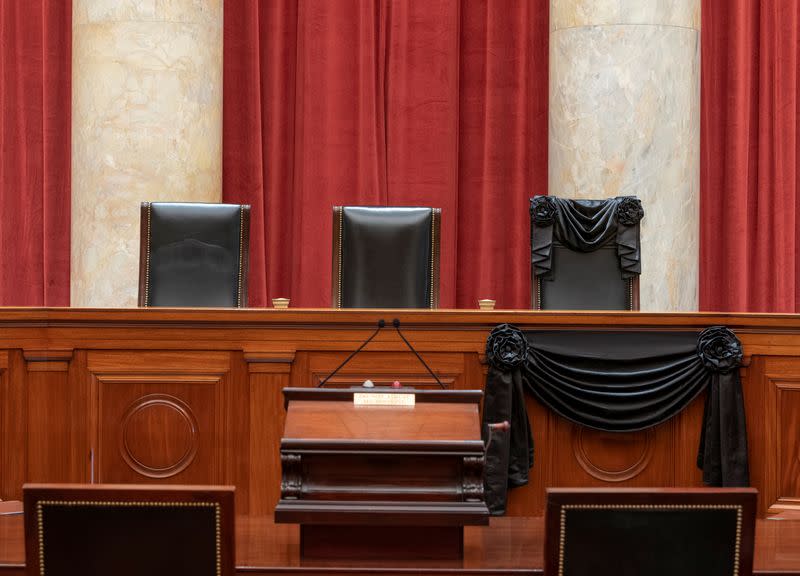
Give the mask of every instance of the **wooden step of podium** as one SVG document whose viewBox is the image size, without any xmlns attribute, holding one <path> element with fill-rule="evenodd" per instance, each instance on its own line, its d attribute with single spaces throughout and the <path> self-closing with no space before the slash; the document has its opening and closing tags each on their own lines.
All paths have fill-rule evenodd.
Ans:
<svg viewBox="0 0 800 576">
<path fill-rule="evenodd" d="M 300 526 L 300 552 L 302 558 L 316 560 L 332 560 L 345 561 L 364 560 L 369 561 L 382 560 L 388 562 L 399 559 L 412 558 L 419 560 L 457 560 L 463 557 L 464 541 L 464 526 L 416 526 L 326 525 L 306 524 Z"/>
</svg>

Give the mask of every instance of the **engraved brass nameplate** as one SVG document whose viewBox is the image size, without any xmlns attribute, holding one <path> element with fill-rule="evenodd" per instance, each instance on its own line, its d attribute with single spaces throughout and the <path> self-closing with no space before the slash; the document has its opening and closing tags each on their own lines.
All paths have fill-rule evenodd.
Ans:
<svg viewBox="0 0 800 576">
<path fill-rule="evenodd" d="M 415 394 L 396 393 L 354 393 L 353 398 L 353 402 L 355 406 L 415 406 Z"/>
</svg>

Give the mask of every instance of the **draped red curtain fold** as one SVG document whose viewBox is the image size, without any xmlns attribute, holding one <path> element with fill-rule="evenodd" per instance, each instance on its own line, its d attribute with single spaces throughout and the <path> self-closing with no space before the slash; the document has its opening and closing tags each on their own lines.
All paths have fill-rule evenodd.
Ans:
<svg viewBox="0 0 800 576">
<path fill-rule="evenodd" d="M 0 213 L 0 305 L 53 306 L 69 306 L 70 223 L 71 53 L 71 2 L 59 0 L 0 1 Z"/>
<path fill-rule="evenodd" d="M 800 276 L 800 227 L 797 178 L 798 154 L 798 66 L 800 19 L 800 4 L 793 0 L 737 0 L 732 2 L 702 1 L 701 195 L 700 308 L 706 310 L 735 311 L 800 312 L 800 291 L 796 283 Z"/>
<path fill-rule="evenodd" d="M 226 0 L 224 12 L 223 200 L 252 204 L 250 305 L 264 306 L 275 296 L 291 297 L 294 306 L 330 306 L 332 205 L 424 205 L 442 208 L 441 307 L 476 307 L 478 298 L 493 298 L 504 308 L 528 308 L 530 303 L 528 197 L 546 192 L 547 124 L 548 0 L 428 0 L 424 1 L 354 0 L 331 2 L 324 0 Z"/>
</svg>

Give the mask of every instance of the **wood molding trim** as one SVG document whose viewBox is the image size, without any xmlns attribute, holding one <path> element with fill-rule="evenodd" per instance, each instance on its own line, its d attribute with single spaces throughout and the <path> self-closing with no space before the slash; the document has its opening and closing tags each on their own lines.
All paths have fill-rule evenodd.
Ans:
<svg viewBox="0 0 800 576">
<path fill-rule="evenodd" d="M 28 371 L 35 372 L 67 372 L 73 356 L 73 349 L 23 349 L 23 356 L 26 362 L 26 367 Z"/>
</svg>

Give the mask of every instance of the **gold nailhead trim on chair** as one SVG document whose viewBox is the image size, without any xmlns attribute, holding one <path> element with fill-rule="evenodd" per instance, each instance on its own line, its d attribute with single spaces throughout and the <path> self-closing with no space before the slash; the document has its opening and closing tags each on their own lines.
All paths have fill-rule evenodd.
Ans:
<svg viewBox="0 0 800 576">
<path fill-rule="evenodd" d="M 699 504 L 695 505 L 638 505 L 616 504 L 576 504 L 572 505 L 564 505 L 561 510 L 560 522 L 558 568 L 558 576 L 564 576 L 564 554 L 566 535 L 566 510 L 694 510 L 736 510 L 737 514 L 736 537 L 734 555 L 734 563 L 732 576 L 738 576 L 739 572 L 742 524 L 743 511 L 741 506 L 732 504 L 706 505 Z"/>
<path fill-rule="evenodd" d="M 542 281 L 540 276 L 536 276 L 537 288 L 537 308 L 538 310 L 542 310 Z"/>
<path fill-rule="evenodd" d="M 633 279 L 629 277 L 628 282 L 628 286 L 629 306 L 629 310 L 633 312 Z"/>
<path fill-rule="evenodd" d="M 145 291 L 144 306 L 148 308 L 150 304 L 149 299 L 149 290 L 150 268 L 150 257 L 151 235 L 151 204 L 147 203 L 147 222 L 146 245 L 146 267 L 145 271 L 146 275 L 145 280 Z"/>
<path fill-rule="evenodd" d="M 342 206 L 339 210 L 339 220 L 338 243 L 338 254 L 337 256 L 339 264 L 338 268 L 337 289 L 337 299 L 336 308 L 342 308 L 342 271 L 343 265 L 342 258 L 343 242 L 342 244 L 343 234 L 343 213 L 344 207 Z"/>
<path fill-rule="evenodd" d="M 243 289 L 242 285 L 243 267 L 243 234 L 244 212 L 244 207 L 240 205 L 240 236 L 239 257 L 238 276 L 237 307 L 242 308 L 242 297 Z"/>
<path fill-rule="evenodd" d="M 435 226 L 435 209 L 431 209 L 431 250 L 430 273 L 430 287 L 429 291 L 430 299 L 430 308 L 434 310 L 434 284 L 435 280 L 434 276 L 435 272 L 434 268 L 436 259 L 435 250 L 436 243 L 435 238 L 436 227 Z"/>
</svg>

